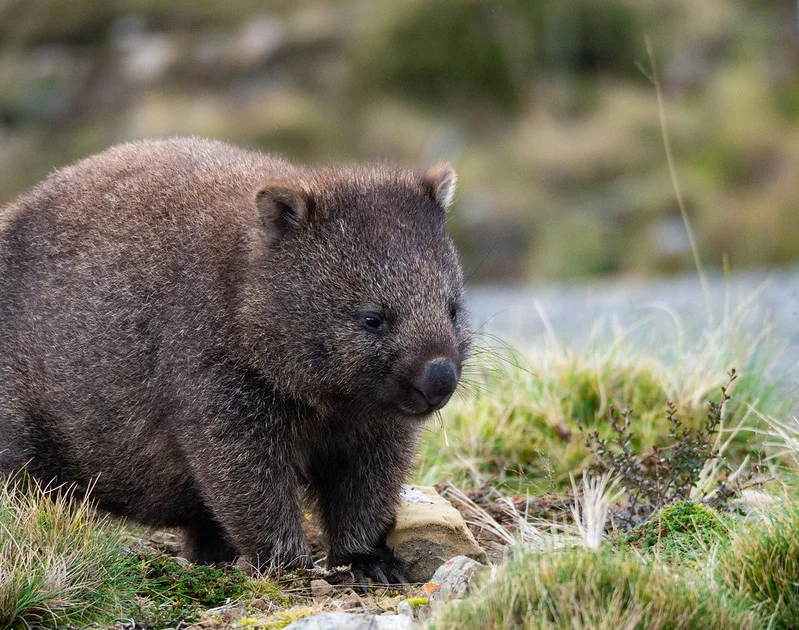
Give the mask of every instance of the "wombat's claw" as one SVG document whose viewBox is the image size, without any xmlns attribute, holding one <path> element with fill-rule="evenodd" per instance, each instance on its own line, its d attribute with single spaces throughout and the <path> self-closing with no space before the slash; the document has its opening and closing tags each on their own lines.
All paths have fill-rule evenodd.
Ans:
<svg viewBox="0 0 799 630">
<path fill-rule="evenodd" d="M 359 592 L 363 595 L 367 595 L 367 590 L 368 584 L 366 576 L 363 570 L 359 568 L 353 568 L 352 572 L 354 581 L 354 586 L 358 592 Z"/>
<path fill-rule="evenodd" d="M 389 573 L 390 577 L 394 584 L 404 585 L 408 584 L 408 583 L 404 575 L 400 569 L 396 567 L 392 567 Z"/>
<path fill-rule="evenodd" d="M 390 585 L 389 581 L 384 572 L 379 566 L 375 566 L 372 572 L 375 580 L 382 586 L 388 587 Z"/>
<path fill-rule="evenodd" d="M 377 560 L 357 562 L 352 564 L 351 569 L 354 580 L 354 585 L 362 594 L 366 595 L 369 577 L 377 586 L 385 588 L 407 584 L 407 582 L 397 562 L 393 558 L 386 560 Z"/>
</svg>

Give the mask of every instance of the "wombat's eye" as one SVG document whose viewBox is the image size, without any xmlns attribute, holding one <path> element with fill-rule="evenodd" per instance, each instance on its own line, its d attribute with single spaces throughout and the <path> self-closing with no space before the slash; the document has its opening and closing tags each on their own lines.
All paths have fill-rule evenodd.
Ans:
<svg viewBox="0 0 799 630">
<path fill-rule="evenodd" d="M 377 331 L 381 330 L 384 326 L 384 321 L 381 316 L 375 313 L 368 313 L 363 315 L 362 315 L 361 319 L 364 326 L 371 330 Z"/>
</svg>

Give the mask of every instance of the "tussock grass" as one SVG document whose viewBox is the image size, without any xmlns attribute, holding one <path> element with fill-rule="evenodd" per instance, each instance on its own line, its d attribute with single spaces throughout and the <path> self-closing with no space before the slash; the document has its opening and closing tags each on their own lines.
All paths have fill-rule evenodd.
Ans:
<svg viewBox="0 0 799 630">
<path fill-rule="evenodd" d="M 108 619 L 130 607 L 140 586 L 141 579 L 136 556 L 127 551 L 121 526 L 97 514 L 91 502 L 60 493 L 48 492 L 37 484 L 22 477 L 0 480 L 0 627 L 12 629 L 23 628 L 48 628 L 70 624 L 82 626 L 95 621 Z"/>
<path fill-rule="evenodd" d="M 719 575 L 722 582 L 728 589 L 747 600 L 753 607 L 762 611 L 771 621 L 770 628 L 781 629 L 796 628 L 799 617 L 799 503 L 792 501 L 763 512 L 734 535 L 728 548 L 721 553 L 719 560 Z"/>
<path fill-rule="evenodd" d="M 727 594 L 710 582 L 695 574 L 644 561 L 640 556 L 605 551 L 596 552 L 576 548 L 539 554 L 519 554 L 469 598 L 445 610 L 434 623 L 436 629 L 463 628 L 489 628 L 497 630 L 521 628 L 552 629 L 657 629 L 722 628 L 752 629 L 763 627 L 762 620 L 739 599 Z"/>
</svg>

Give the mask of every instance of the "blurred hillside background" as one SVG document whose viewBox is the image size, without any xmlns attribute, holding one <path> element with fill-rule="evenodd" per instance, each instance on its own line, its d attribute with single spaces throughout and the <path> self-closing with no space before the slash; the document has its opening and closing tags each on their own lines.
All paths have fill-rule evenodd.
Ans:
<svg viewBox="0 0 799 630">
<path fill-rule="evenodd" d="M 451 224 L 473 283 L 557 279 L 613 274 L 660 275 L 691 271 L 693 264 L 664 155 L 654 87 L 647 75 L 646 35 L 651 39 L 664 87 L 668 120 L 688 209 L 707 265 L 719 267 L 726 258 L 732 268 L 791 266 L 799 259 L 799 45 L 794 0 L 286 0 L 278 2 L 191 0 L 0 0 L 0 203 L 5 203 L 55 168 L 123 140 L 191 133 L 267 150 L 304 163 L 382 159 L 422 166 L 439 158 L 452 161 L 462 181 Z"/>
</svg>

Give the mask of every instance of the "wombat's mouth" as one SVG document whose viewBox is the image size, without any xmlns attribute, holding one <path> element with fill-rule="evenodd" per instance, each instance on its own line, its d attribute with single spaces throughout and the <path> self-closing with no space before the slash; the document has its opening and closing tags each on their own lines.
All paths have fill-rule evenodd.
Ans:
<svg viewBox="0 0 799 630">
<path fill-rule="evenodd" d="M 447 395 L 442 399 L 431 404 L 419 390 L 411 387 L 407 397 L 396 405 L 397 409 L 404 414 L 417 417 L 425 417 L 434 412 L 441 409 L 448 403 L 452 396 L 452 394 Z"/>
</svg>

